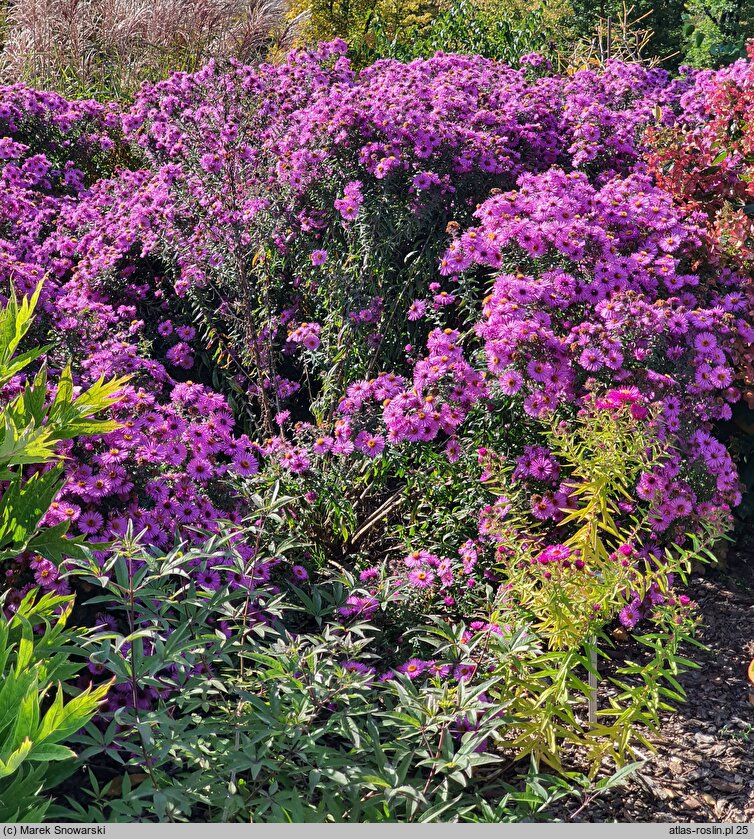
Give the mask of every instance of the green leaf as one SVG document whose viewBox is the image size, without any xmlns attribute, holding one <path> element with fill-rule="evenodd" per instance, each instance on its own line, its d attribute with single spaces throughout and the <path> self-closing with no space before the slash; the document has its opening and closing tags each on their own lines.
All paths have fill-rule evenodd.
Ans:
<svg viewBox="0 0 754 839">
<path fill-rule="evenodd" d="M 610 776 L 599 781 L 594 787 L 603 792 L 624 784 L 629 777 L 644 766 L 647 761 L 639 761 L 627 764 L 619 769 Z"/>
<path fill-rule="evenodd" d="M 11 753 L 9 757 L 4 761 L 0 759 L 0 778 L 9 776 L 15 772 L 23 762 L 29 754 L 32 748 L 32 741 L 27 737 L 22 742 L 18 749 Z"/>
<path fill-rule="evenodd" d="M 76 753 L 66 746 L 46 743 L 42 743 L 33 747 L 29 755 L 29 760 L 44 762 L 68 760 L 76 757 Z"/>
</svg>

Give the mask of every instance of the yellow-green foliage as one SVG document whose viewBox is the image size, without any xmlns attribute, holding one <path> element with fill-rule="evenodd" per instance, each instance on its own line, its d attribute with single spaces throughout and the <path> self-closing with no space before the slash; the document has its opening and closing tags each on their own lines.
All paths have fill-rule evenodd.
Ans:
<svg viewBox="0 0 754 839">
<path fill-rule="evenodd" d="M 552 649 L 577 649 L 624 608 L 630 590 L 642 598 L 652 584 L 665 592 L 669 574 L 685 573 L 690 559 L 677 551 L 668 555 L 664 564 L 651 563 L 637 551 L 652 532 L 648 512 L 621 513 L 619 504 L 627 502 L 633 506 L 635 486 L 641 472 L 650 471 L 670 454 L 666 445 L 659 445 L 651 417 L 635 419 L 627 405 L 619 409 L 606 410 L 592 407 L 566 426 L 555 425 L 550 429 L 548 445 L 568 477 L 572 506 L 560 523 L 564 551 L 571 553 L 567 563 L 538 560 L 548 542 L 546 533 L 524 504 L 518 505 L 516 495 L 510 495 L 510 507 L 501 515 L 495 531 L 504 561 L 501 570 L 511 585 L 519 604 L 531 615 L 535 628 Z M 506 475 L 512 467 L 503 467 L 499 491 L 508 497 Z M 713 523 L 709 523 L 709 545 L 720 536 Z M 542 532 L 542 539 L 522 540 L 521 534 Z M 579 570 L 573 566 L 576 560 L 584 567 Z"/>
<path fill-rule="evenodd" d="M 57 769 L 59 762 L 69 762 L 76 755 L 63 742 L 90 721 L 107 693 L 109 684 L 88 688 L 69 699 L 65 698 L 61 683 L 70 680 L 80 668 L 80 663 L 71 663 L 67 649 L 77 634 L 65 628 L 74 598 L 48 593 L 37 599 L 33 591 L 28 593 L 10 620 L 0 614 L 0 820 L 4 822 L 42 821 L 51 802 L 41 793 L 66 774 Z"/>
<path fill-rule="evenodd" d="M 522 21 L 535 12 L 540 14 L 543 29 L 555 36 L 559 42 L 564 42 L 573 36 L 572 27 L 573 10 L 569 0 L 474 0 L 483 16 L 492 20 L 504 18 L 514 21 Z"/>
<path fill-rule="evenodd" d="M 363 45 L 369 50 L 379 47 L 374 30 L 379 26 L 379 35 L 410 48 L 412 42 L 430 35 L 433 25 L 441 23 L 455 5 L 453 0 L 344 0 L 292 0 L 291 15 L 301 14 L 306 8 L 311 11 L 308 21 L 300 29 L 299 39 L 301 43 L 328 40 L 334 37 L 345 38 L 356 52 L 360 52 Z M 563 43 L 570 35 L 568 20 L 573 16 L 569 0 L 470 0 L 462 15 L 470 22 L 472 17 L 480 27 L 492 29 L 503 20 L 515 27 L 526 22 L 535 14 L 538 29 L 556 45 Z M 465 52 L 472 52 L 479 47 L 471 33 Z M 445 44 L 447 50 L 459 49 L 457 44 Z"/>
<path fill-rule="evenodd" d="M 38 599 L 33 589 L 14 610 L 4 611 L 3 594 L 0 590 L 0 822 L 41 821 L 50 802 L 39 793 L 53 786 L 60 775 L 53 767 L 75 756 L 62 742 L 91 719 L 109 686 L 85 690 L 66 702 L 61 684 L 73 678 L 82 666 L 71 662 L 69 648 L 77 634 L 64 629 L 74 598 L 47 593 Z M 70 368 L 63 369 L 52 397 L 44 365 L 15 399 L 0 408 L 0 479 L 6 484 L 0 499 L 0 560 L 11 559 L 29 550 L 55 561 L 82 552 L 81 538 L 66 539 L 67 522 L 46 529 L 39 525 L 62 484 L 62 457 L 55 451 L 60 441 L 117 429 L 117 423 L 95 417 L 116 402 L 125 379 L 99 382 L 76 395 Z M 0 386 L 7 383 L 44 354 L 48 347 L 39 347 L 17 353 L 31 325 L 41 289 L 41 284 L 32 296 L 19 302 L 13 292 L 0 314 Z M 36 464 L 56 464 L 49 469 L 28 475 L 24 467 Z"/>
<path fill-rule="evenodd" d="M 696 618 L 667 589 L 672 578 L 684 580 L 692 560 L 706 557 L 722 529 L 709 521 L 702 539 L 688 534 L 684 547 L 673 546 L 660 562 L 646 559 L 639 550 L 650 534 L 648 514 L 634 507 L 634 488 L 641 473 L 659 464 L 673 452 L 658 441 L 652 415 L 635 417 L 628 406 L 605 409 L 594 403 L 571 423 L 551 426 L 548 446 L 562 466 L 572 498 L 561 524 L 560 562 L 547 555 L 552 537 L 517 497 L 507 476 L 513 467 L 504 465 L 492 483 L 501 499 L 495 507 L 500 511 L 492 529 L 498 546 L 506 596 L 490 620 L 505 625 L 508 610 L 524 609 L 541 645 L 522 652 L 508 674 L 505 694 L 516 723 L 500 744 L 521 758 L 528 757 L 561 770 L 562 747 L 566 742 L 582 750 L 594 776 L 605 759 L 620 766 L 632 758 L 632 744 L 636 739 L 651 748 L 645 731 L 658 729 L 660 712 L 670 708 L 668 701 L 681 701 L 684 695 L 676 675 L 694 664 L 679 655 L 679 647 L 691 640 Z M 595 697 L 587 675 L 597 676 L 597 655 L 605 656 L 606 630 L 623 606 L 633 597 L 644 598 L 651 586 L 666 597 L 653 607 L 646 626 L 632 636 L 647 652 L 639 662 L 617 660 L 612 681 L 617 689 L 590 720 L 585 713 L 587 701 Z"/>
<path fill-rule="evenodd" d="M 439 6 L 434 3 L 426 3 L 421 0 L 310 0 L 292 0 L 290 7 L 290 16 L 294 17 L 310 10 L 310 15 L 299 31 L 297 41 L 301 44 L 329 40 L 338 36 L 351 43 L 366 36 L 371 22 L 376 15 L 396 25 L 427 25 L 439 10 Z"/>
<path fill-rule="evenodd" d="M 127 379 L 115 379 L 107 383 L 102 380 L 76 395 L 70 368 L 63 370 L 56 385 L 54 399 L 49 398 L 47 370 L 43 365 L 32 381 L 27 383 L 18 397 L 0 409 L 0 480 L 8 482 L 0 500 L 0 560 L 12 558 L 25 551 L 39 553 L 54 561 L 59 561 L 65 551 L 70 555 L 76 551 L 79 540 L 65 538 L 68 522 L 40 530 L 39 524 L 62 484 L 62 458 L 55 452 L 58 442 L 86 435 L 106 433 L 118 427 L 116 423 L 96 417 L 119 400 L 118 391 Z M 30 328 L 41 285 L 30 299 L 26 298 L 19 304 L 14 293 L 0 312 L 0 387 L 41 356 L 48 348 L 39 346 L 16 356 L 16 351 Z M 27 476 L 22 469 L 25 465 L 55 463 L 53 468 Z"/>
</svg>

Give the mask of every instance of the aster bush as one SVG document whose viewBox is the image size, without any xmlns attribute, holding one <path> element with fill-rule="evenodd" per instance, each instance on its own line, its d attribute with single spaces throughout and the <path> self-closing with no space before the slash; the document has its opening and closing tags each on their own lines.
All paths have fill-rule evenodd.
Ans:
<svg viewBox="0 0 754 839">
<path fill-rule="evenodd" d="M 699 211 L 704 219 L 705 241 L 710 261 L 724 270 L 740 271 L 744 287 L 749 291 L 752 262 L 751 143 L 751 67 L 749 61 L 741 60 L 716 73 L 701 72 L 696 75 L 693 88 L 681 99 L 682 110 L 676 127 L 652 130 L 650 161 L 658 183 L 686 208 Z M 736 406 L 734 420 L 727 432 L 733 448 L 738 450 L 743 466 L 742 472 L 748 490 L 743 512 L 750 513 L 754 499 L 751 489 L 754 478 L 752 470 L 751 411 L 754 406 L 754 360 L 750 339 L 740 341 L 743 402 Z"/>
<path fill-rule="evenodd" d="M 79 592 L 78 620 L 104 628 L 88 651 L 90 676 L 117 679 L 106 712 L 80 737 L 94 774 L 87 804 L 68 804 L 78 815 L 156 813 L 159 818 L 229 817 L 320 818 L 328 806 L 343 817 L 407 819 L 478 814 L 481 803 L 461 790 L 480 751 L 568 771 L 563 755 L 578 755 L 593 774 L 603 763 L 630 763 L 633 745 L 681 693 L 676 679 L 694 623 L 693 607 L 676 588 L 687 566 L 730 529 L 742 489 L 731 451 L 720 433 L 746 389 L 753 299 L 744 264 L 712 246 L 708 209 L 673 192 L 657 172 L 657 139 L 705 121 L 704 92 L 749 68 L 671 77 L 663 70 L 609 61 L 603 71 L 557 75 L 543 56 L 525 55 L 517 68 L 475 57 L 439 54 L 405 64 L 384 59 L 357 73 L 339 41 L 293 52 L 278 66 L 211 65 L 143 88 L 129 107 L 76 103 L 16 86 L 0 92 L 2 176 L 0 267 L 3 282 L 29 294 L 46 275 L 30 340 L 45 346 L 38 358 L 85 390 L 103 377 L 129 376 L 107 418 L 118 425 L 57 444 L 65 460 L 42 525 L 69 530 L 90 542 L 85 558 L 72 545 L 59 582 Z M 388 778 L 361 753 L 395 748 L 430 701 L 436 744 L 422 765 L 396 756 L 404 776 Z M 636 665 L 618 652 L 613 697 L 589 715 L 593 679 L 617 621 L 647 653 Z M 295 711 L 321 738 L 303 763 L 287 763 L 286 792 L 269 768 L 298 741 L 280 722 Z M 296 667 L 328 685 L 348 684 L 335 735 Z M 210 724 L 223 731 L 222 760 L 212 761 L 192 744 Z M 5 584 L 18 602 L 35 569 L 22 553 Z M 181 744 L 171 741 L 166 708 L 181 707 Z M 116 778 L 127 795 L 105 806 L 102 780 Z M 328 771 L 340 791 L 324 805 L 317 784 Z M 297 810 L 290 793 L 305 773 L 311 796 Z M 10 405 L 24 385 L 16 376 L 3 384 L 2 399 Z M 437 761 L 446 753 L 466 761 L 457 778 Z M 253 737 L 236 722 L 254 716 L 267 721 Z M 257 770 L 241 757 L 264 745 Z M 176 783 L 174 745 L 187 772 Z"/>
</svg>

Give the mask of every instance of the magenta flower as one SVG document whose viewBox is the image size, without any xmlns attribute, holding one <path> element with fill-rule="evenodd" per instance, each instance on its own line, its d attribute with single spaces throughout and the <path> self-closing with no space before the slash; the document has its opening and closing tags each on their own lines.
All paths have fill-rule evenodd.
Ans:
<svg viewBox="0 0 754 839">
<path fill-rule="evenodd" d="M 461 453 L 461 447 L 457 438 L 452 438 L 446 443 L 445 450 L 445 454 L 449 463 L 454 463 L 459 460 Z"/>
<path fill-rule="evenodd" d="M 473 663 L 459 663 L 455 668 L 453 674 L 458 681 L 467 681 L 474 677 L 477 667 L 477 665 Z"/>
<path fill-rule="evenodd" d="M 37 564 L 34 573 L 34 578 L 37 584 L 45 588 L 52 588 L 59 576 L 59 569 L 48 560 L 43 560 Z"/>
<path fill-rule="evenodd" d="M 104 521 L 102 515 L 95 511 L 87 511 L 79 516 L 78 521 L 78 526 L 81 532 L 84 534 L 90 535 L 99 533 L 103 525 Z"/>
<path fill-rule="evenodd" d="M 413 301 L 409 307 L 407 317 L 409 321 L 416 321 L 421 319 L 426 314 L 427 308 L 427 302 L 420 299 L 418 299 Z"/>
<path fill-rule="evenodd" d="M 431 586 L 435 579 L 435 573 L 429 569 L 418 568 L 410 571 L 407 578 L 413 587 L 421 589 L 425 589 Z"/>
<path fill-rule="evenodd" d="M 405 674 L 408 678 L 412 680 L 420 676 L 426 670 L 426 662 L 417 658 L 413 658 L 398 667 L 398 672 Z"/>
<path fill-rule="evenodd" d="M 258 472 L 259 466 L 256 459 L 253 455 L 241 452 L 233 458 L 233 470 L 239 475 L 243 477 L 252 476 Z"/>
<path fill-rule="evenodd" d="M 361 431 L 357 436 L 354 442 L 355 448 L 371 458 L 375 458 L 382 453 L 385 447 L 385 439 L 380 435 L 372 435 L 365 431 Z"/>
<path fill-rule="evenodd" d="M 189 476 L 201 483 L 205 483 L 210 479 L 213 474 L 213 469 L 210 463 L 206 458 L 196 457 L 190 460 L 186 465 L 186 471 Z"/>
</svg>

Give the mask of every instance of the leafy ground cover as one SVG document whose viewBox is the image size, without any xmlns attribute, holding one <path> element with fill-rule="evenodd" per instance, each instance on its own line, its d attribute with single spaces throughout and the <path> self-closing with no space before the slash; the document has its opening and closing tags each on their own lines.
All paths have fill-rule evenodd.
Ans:
<svg viewBox="0 0 754 839">
<path fill-rule="evenodd" d="M 34 802 L 18 818 L 40 814 L 75 820 L 511 820 L 547 816 L 558 799 L 591 800 L 624 780 L 684 692 L 682 679 L 699 616 L 684 586 L 693 562 L 709 562 L 745 499 L 746 446 L 734 433 L 751 387 L 752 309 L 747 218 L 749 62 L 672 77 L 664 70 L 619 62 L 561 77 L 541 55 L 525 55 L 518 68 L 473 56 L 442 55 L 405 64 L 387 59 L 356 73 L 337 41 L 292 53 L 279 65 L 214 64 L 143 87 L 130 106 L 73 101 L 18 85 L 0 89 L 2 179 L 0 260 L 9 335 L 17 330 L 11 294 L 38 296 L 37 312 L 7 352 L 35 348 L 3 381 L 1 399 L 24 437 L 44 426 L 45 404 L 106 389 L 108 427 L 85 426 L 55 441 L 56 484 L 27 459 L 6 475 L 3 613 L 18 632 L 35 597 L 53 594 L 78 630 L 66 637 L 67 690 L 75 697 L 91 683 L 108 695 L 96 717 L 65 736 L 77 755 L 47 780 L 0 755 L 11 782 Z M 50 483 L 51 490 L 18 527 L 12 486 L 24 480 Z M 718 121 L 720 97 L 736 103 L 736 135 Z M 45 633 L 52 617 L 43 610 L 31 621 Z M 707 176 L 714 201 L 692 191 Z"/>
</svg>

